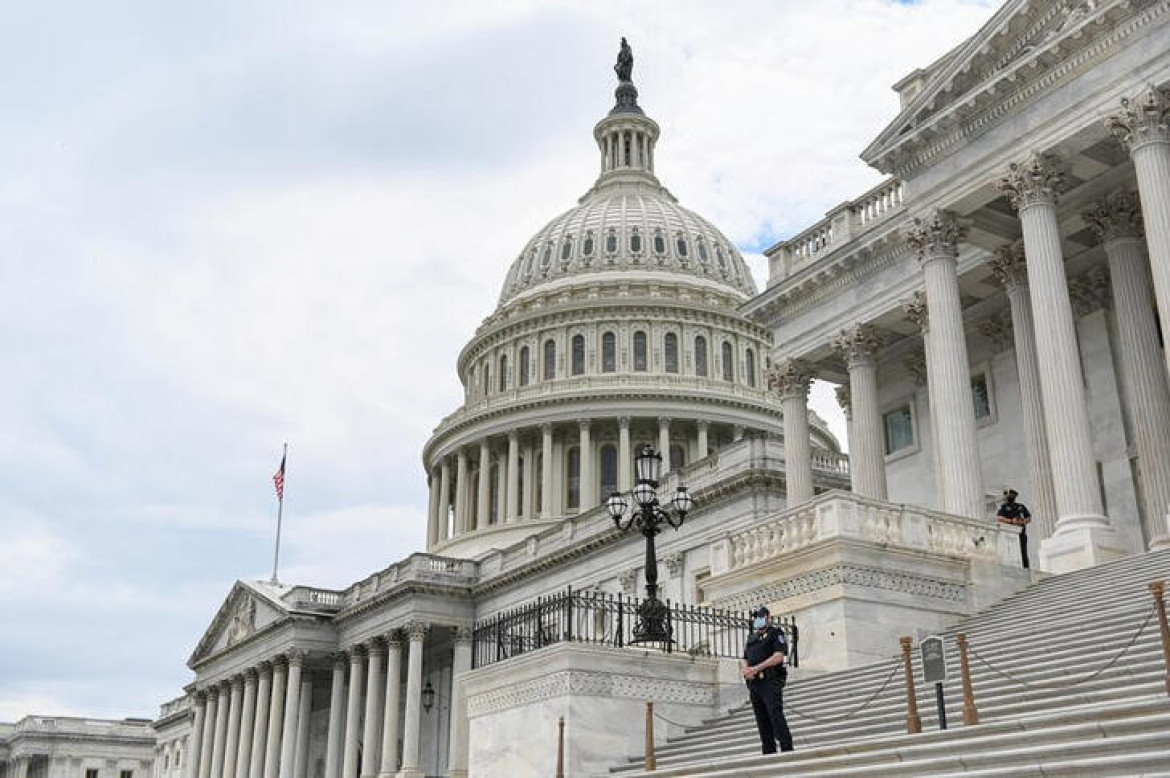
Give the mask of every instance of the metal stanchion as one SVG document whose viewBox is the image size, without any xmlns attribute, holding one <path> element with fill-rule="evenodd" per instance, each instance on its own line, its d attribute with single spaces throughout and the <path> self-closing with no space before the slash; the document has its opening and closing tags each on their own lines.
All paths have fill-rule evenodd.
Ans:
<svg viewBox="0 0 1170 778">
<path fill-rule="evenodd" d="M 1164 599 L 1164 581 L 1158 580 L 1150 583 L 1149 588 L 1154 598 L 1154 602 L 1159 622 L 1164 662 L 1166 670 L 1165 683 L 1168 695 L 1170 692 L 1170 625 L 1168 625 L 1167 614 Z"/>
<path fill-rule="evenodd" d="M 979 716 L 974 702 L 968 658 L 967 636 L 963 633 L 958 633 L 955 638 L 959 648 L 960 671 L 963 702 L 963 725 L 973 725 L 979 723 Z"/>
<path fill-rule="evenodd" d="M 555 778 L 565 778 L 564 769 L 564 728 L 565 724 L 563 715 L 558 722 L 558 735 L 557 758 Z"/>
<path fill-rule="evenodd" d="M 645 737 L 645 756 L 644 771 L 649 772 L 656 770 L 656 762 L 654 736 L 654 724 L 653 701 L 647 701 L 646 706 Z"/>
<path fill-rule="evenodd" d="M 918 712 L 911 661 L 912 638 L 908 636 L 900 637 L 900 643 L 902 648 L 907 692 L 907 733 L 912 734 L 921 733 L 922 727 Z"/>
</svg>

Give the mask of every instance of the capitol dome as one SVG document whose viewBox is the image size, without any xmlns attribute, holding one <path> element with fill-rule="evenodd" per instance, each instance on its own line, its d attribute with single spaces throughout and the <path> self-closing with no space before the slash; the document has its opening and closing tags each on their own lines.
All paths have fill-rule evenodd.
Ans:
<svg viewBox="0 0 1170 778">
<path fill-rule="evenodd" d="M 631 489 L 633 454 L 645 445 L 660 451 L 669 477 L 684 478 L 690 466 L 711 466 L 719 449 L 746 436 L 782 436 L 781 400 L 766 385 L 772 332 L 741 314 L 741 306 L 757 292 L 747 265 L 732 243 L 709 222 L 678 203 L 653 172 L 659 126 L 644 114 L 627 73 L 620 72 L 614 107 L 593 129 L 601 160 L 598 178 L 577 204 L 540 229 L 509 266 L 495 310 L 485 318 L 458 357 L 457 368 L 465 393 L 463 405 L 439 424 L 422 452 L 431 490 L 427 551 L 455 557 L 475 557 L 512 546 L 568 518 L 593 513 L 607 521 L 603 503 L 610 494 Z M 812 425 L 813 447 L 837 454 L 838 445 L 821 423 Z"/>
</svg>

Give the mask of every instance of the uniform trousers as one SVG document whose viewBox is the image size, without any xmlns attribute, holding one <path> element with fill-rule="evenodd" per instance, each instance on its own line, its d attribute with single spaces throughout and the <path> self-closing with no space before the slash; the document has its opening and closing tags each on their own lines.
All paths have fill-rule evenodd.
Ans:
<svg viewBox="0 0 1170 778">
<path fill-rule="evenodd" d="M 762 753 L 766 754 L 775 753 L 779 742 L 781 751 L 794 751 L 793 740 L 783 710 L 783 688 L 786 681 L 777 674 L 766 678 L 746 681 L 762 745 Z"/>
</svg>

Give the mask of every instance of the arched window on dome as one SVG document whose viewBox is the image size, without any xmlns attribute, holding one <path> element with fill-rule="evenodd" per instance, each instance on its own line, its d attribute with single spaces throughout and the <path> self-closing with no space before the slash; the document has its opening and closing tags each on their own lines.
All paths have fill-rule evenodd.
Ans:
<svg viewBox="0 0 1170 778">
<path fill-rule="evenodd" d="M 600 447 L 600 470 L 601 496 L 606 497 L 618 490 L 618 459 L 616 446 L 607 442 Z"/>
<path fill-rule="evenodd" d="M 708 362 L 707 339 L 701 335 L 695 337 L 694 346 L 695 370 L 697 376 L 704 377 L 708 377 Z"/>
<path fill-rule="evenodd" d="M 612 373 L 616 371 L 616 337 L 614 332 L 605 332 L 602 337 L 602 373 Z"/>
<path fill-rule="evenodd" d="M 498 380 L 498 391 L 503 392 L 507 390 L 507 370 L 508 362 L 507 355 L 501 355 L 499 359 Z"/>
<path fill-rule="evenodd" d="M 629 243 L 629 248 L 632 253 L 640 253 L 642 250 L 642 238 L 637 227 L 634 227 L 630 236 Z"/>
<path fill-rule="evenodd" d="M 485 361 L 482 371 L 482 392 L 484 396 L 489 394 L 491 387 L 491 364 Z"/>
<path fill-rule="evenodd" d="M 572 237 L 566 237 L 562 245 L 561 254 L 561 260 L 566 261 L 570 258 L 572 249 Z"/>
<path fill-rule="evenodd" d="M 519 372 L 518 381 L 519 386 L 523 387 L 528 385 L 530 374 L 530 354 L 529 347 L 526 345 L 520 349 L 518 372 Z"/>
<path fill-rule="evenodd" d="M 544 505 L 543 482 L 541 475 L 543 471 L 543 451 L 537 450 L 534 457 L 533 502 L 530 512 L 531 516 L 535 517 L 542 512 L 546 513 L 550 512 Z"/>
<path fill-rule="evenodd" d="M 680 233 L 677 237 L 676 242 L 676 248 L 677 254 L 681 257 L 686 257 L 688 253 L 688 247 L 686 239 L 684 235 Z"/>
<path fill-rule="evenodd" d="M 676 333 L 671 332 L 664 335 L 664 368 L 666 373 L 679 373 L 678 347 L 678 337 Z"/>
<path fill-rule="evenodd" d="M 606 236 L 605 250 L 607 254 L 613 254 L 617 252 L 618 248 L 618 240 L 616 232 L 613 228 L 610 228 Z"/>
<path fill-rule="evenodd" d="M 670 455 L 668 464 L 668 469 L 673 470 L 684 467 L 686 463 L 685 450 L 683 446 L 677 443 L 670 446 Z"/>
<path fill-rule="evenodd" d="M 699 240 L 697 243 L 697 249 L 700 262 L 705 265 L 709 259 L 709 253 L 705 241 Z"/>
<path fill-rule="evenodd" d="M 519 456 L 518 461 L 517 484 L 517 515 L 513 517 L 507 517 L 512 520 L 529 515 L 528 505 L 525 501 L 525 481 L 524 474 L 526 469 L 524 456 Z"/>
<path fill-rule="evenodd" d="M 656 230 L 653 239 L 653 250 L 656 255 L 663 255 L 666 251 L 666 246 L 665 239 L 660 230 Z"/>
<path fill-rule="evenodd" d="M 585 237 L 582 246 L 582 254 L 587 257 L 592 256 L 594 251 L 594 245 L 595 243 L 593 233 L 591 230 L 585 233 Z"/>
<path fill-rule="evenodd" d="M 584 374 L 585 370 L 585 339 L 583 335 L 578 334 L 573 337 L 571 343 L 571 374 L 575 376 Z"/>
<path fill-rule="evenodd" d="M 565 475 L 566 491 L 566 509 L 571 510 L 579 509 L 581 504 L 581 487 L 580 470 L 581 460 L 579 447 L 574 446 L 566 451 L 566 471 Z"/>
<path fill-rule="evenodd" d="M 556 373 L 556 345 L 554 340 L 551 338 L 545 341 L 543 349 L 543 371 L 542 375 L 544 380 L 554 380 Z"/>
<path fill-rule="evenodd" d="M 646 372 L 648 368 L 647 343 L 647 334 L 643 331 L 636 331 L 633 335 L 634 371 Z"/>
<path fill-rule="evenodd" d="M 722 377 L 724 381 L 731 382 L 734 380 L 734 372 L 733 347 L 729 341 L 724 341 L 721 348 L 722 366 Z"/>
<path fill-rule="evenodd" d="M 546 247 L 542 256 L 541 265 L 542 270 L 547 272 L 551 265 L 552 257 L 552 245 L 550 244 L 546 246 Z"/>
<path fill-rule="evenodd" d="M 756 387 L 756 376 L 755 357 L 753 349 L 747 348 L 745 352 L 745 376 L 746 382 L 749 387 Z"/>
<path fill-rule="evenodd" d="M 722 246 L 716 246 L 716 255 L 717 263 L 721 271 L 726 275 L 726 262 Z"/>
</svg>

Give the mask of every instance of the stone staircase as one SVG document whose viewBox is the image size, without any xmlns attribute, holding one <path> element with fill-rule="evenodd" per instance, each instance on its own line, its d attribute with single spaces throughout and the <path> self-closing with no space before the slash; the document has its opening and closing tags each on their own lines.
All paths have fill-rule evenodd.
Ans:
<svg viewBox="0 0 1170 778">
<path fill-rule="evenodd" d="M 645 773 L 641 754 L 610 770 L 612 778 L 684 776 L 734 778 L 785 776 L 1170 776 L 1170 706 L 1157 617 L 1149 618 L 1153 611 L 1148 582 L 1163 578 L 1170 586 L 1170 548 L 1046 579 L 961 623 L 946 633 L 949 681 L 944 684 L 948 730 L 938 731 L 934 686 L 917 683 L 917 699 L 924 733 L 907 736 L 905 682 L 897 646 L 892 646 L 889 662 L 801 679 L 799 670 L 792 671 L 785 694 L 785 707 L 797 752 L 762 757 L 750 707 L 745 705 L 672 738 L 657 749 L 657 771 Z M 957 650 L 952 636 L 967 633 L 974 696 L 981 723 L 976 726 L 963 726 Z M 914 659 L 915 678 L 921 679 L 916 648 Z"/>
</svg>

